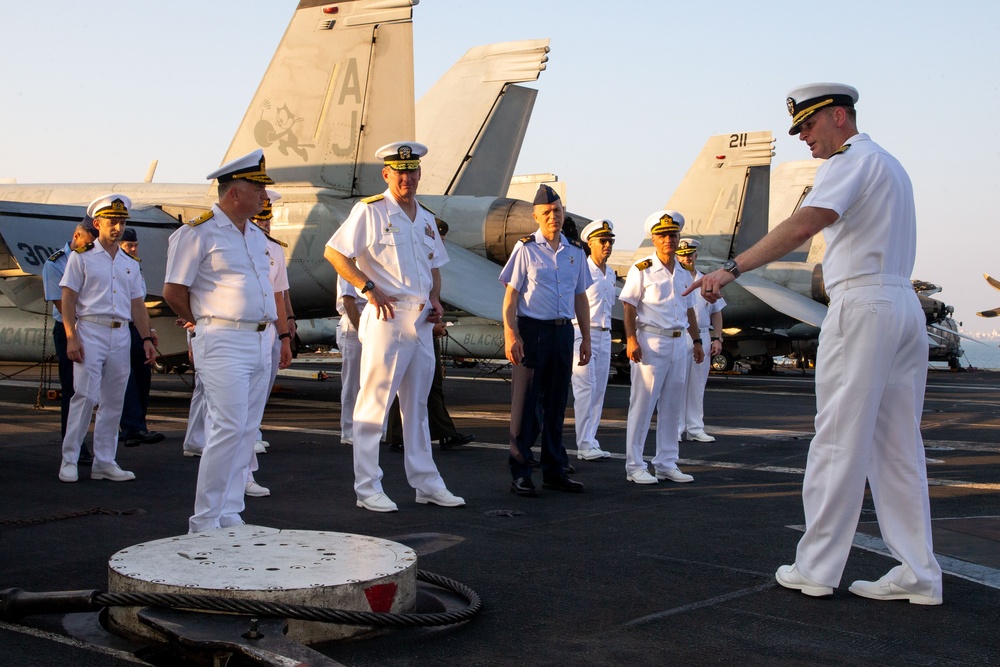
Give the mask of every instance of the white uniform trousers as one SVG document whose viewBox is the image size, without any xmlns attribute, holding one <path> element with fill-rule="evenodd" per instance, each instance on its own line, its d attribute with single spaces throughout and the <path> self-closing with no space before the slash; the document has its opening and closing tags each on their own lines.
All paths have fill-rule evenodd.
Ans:
<svg viewBox="0 0 1000 667">
<path fill-rule="evenodd" d="M 354 427 L 353 414 L 355 409 L 360 388 L 361 356 L 362 349 L 358 337 L 358 333 L 349 322 L 344 314 L 337 330 L 337 344 L 342 356 L 341 371 L 341 414 L 340 418 L 341 440 L 354 441 Z"/>
<path fill-rule="evenodd" d="M 642 352 L 642 363 L 631 362 L 631 389 L 626 438 L 626 474 L 648 469 L 643 459 L 643 452 L 654 409 L 657 409 L 656 450 L 652 463 L 655 470 L 663 471 L 675 468 L 679 453 L 678 438 L 678 426 L 681 420 L 688 367 L 688 347 L 683 336 L 674 338 L 639 330 L 637 336 Z"/>
<path fill-rule="evenodd" d="M 190 402 L 188 422 L 182 450 L 200 453 L 205 449 L 205 426 L 206 422 L 204 390 L 204 382 L 200 372 L 196 369 L 194 380 L 194 386 Z"/>
<path fill-rule="evenodd" d="M 611 332 L 591 328 L 591 344 L 592 354 L 590 362 L 583 366 L 578 365 L 580 345 L 582 341 L 582 334 L 577 326 L 574 341 L 572 384 L 574 399 L 574 414 L 577 449 L 581 452 L 600 447 L 596 435 L 601 417 L 606 389 L 610 374 L 611 342 Z"/>
<path fill-rule="evenodd" d="M 62 457 L 64 462 L 77 463 L 83 441 L 89 428 L 94 406 L 99 405 L 94 424 L 93 447 L 94 467 L 108 467 L 115 463 L 119 428 L 126 386 L 130 372 L 130 334 L 128 326 L 112 328 L 86 320 L 77 320 L 77 334 L 83 348 L 84 358 L 82 363 L 76 362 L 73 368 L 74 396 L 70 401 L 66 432 L 63 440 Z"/>
<path fill-rule="evenodd" d="M 816 433 L 810 445 L 803 487 L 806 530 L 797 547 L 796 567 L 804 576 L 820 584 L 838 587 L 860 517 L 867 477 L 871 490 L 882 537 L 894 557 L 903 562 L 890 573 L 893 582 L 913 593 L 936 597 L 942 596 L 941 570 L 933 553 L 925 457 L 920 427 L 926 381 L 928 347 L 924 314 L 911 287 L 883 287 L 871 286 L 835 291 L 819 339 L 816 379 L 817 412 Z"/>
<path fill-rule="evenodd" d="M 684 431 L 693 432 L 699 432 L 704 431 L 704 395 L 711 367 L 710 350 L 710 329 L 700 329 L 700 334 L 706 356 L 702 363 L 696 363 L 693 356 L 693 342 L 689 337 L 685 337 L 690 355 L 686 393 L 684 417 L 681 422 L 678 436 L 679 440 Z"/>
<path fill-rule="evenodd" d="M 206 441 L 199 467 L 194 512 L 189 521 L 189 532 L 196 532 L 241 524 L 240 512 L 244 509 L 244 470 L 252 463 L 254 438 L 262 417 L 267 397 L 267 383 L 270 376 L 271 357 L 275 333 L 273 325 L 262 332 L 228 329 L 216 326 L 199 324 L 192 342 L 195 364 L 204 387 Z"/>
<path fill-rule="evenodd" d="M 281 340 L 275 335 L 272 348 L 271 361 L 271 370 L 266 390 L 265 399 L 265 407 L 274 385 L 280 364 Z M 244 479 L 245 483 L 249 483 L 253 479 L 252 473 L 259 469 L 259 463 L 256 451 L 254 451 L 251 457 L 250 465 L 244 471 Z M 263 441 L 260 423 L 258 423 L 257 430 L 254 437 L 256 441 Z"/>
<path fill-rule="evenodd" d="M 429 307 L 414 311 L 416 304 L 396 303 L 395 317 L 386 321 L 378 319 L 375 308 L 369 304 L 362 311 L 358 336 L 362 344 L 360 380 L 363 390 L 359 393 L 354 413 L 354 455 L 355 489 L 358 500 L 383 492 L 381 481 L 383 474 L 379 464 L 379 445 L 388 408 L 394 396 L 398 394 L 404 441 L 404 465 L 409 485 L 427 496 L 446 487 L 432 458 L 427 405 L 427 399 L 433 378 L 435 361 L 432 333 L 433 324 L 427 321 Z"/>
<path fill-rule="evenodd" d="M 271 370 L 267 386 L 266 396 L 269 397 L 276 379 L 276 375 L 279 369 L 281 346 L 282 341 L 275 336 L 271 357 Z M 263 435 L 260 429 L 260 424 L 258 424 L 255 440 L 263 440 Z M 255 465 L 252 469 L 256 469 Z"/>
</svg>

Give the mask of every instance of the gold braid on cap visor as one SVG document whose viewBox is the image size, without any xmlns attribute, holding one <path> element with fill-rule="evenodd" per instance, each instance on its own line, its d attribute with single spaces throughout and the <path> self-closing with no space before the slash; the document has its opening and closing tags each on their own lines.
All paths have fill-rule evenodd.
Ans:
<svg viewBox="0 0 1000 667">
<path fill-rule="evenodd" d="M 420 163 L 419 159 L 414 160 L 386 160 L 385 165 L 397 171 L 406 171 L 419 169 Z"/>
<path fill-rule="evenodd" d="M 794 127 L 800 124 L 819 109 L 833 104 L 834 100 L 829 98 L 801 110 L 793 116 L 793 127 Z"/>
</svg>

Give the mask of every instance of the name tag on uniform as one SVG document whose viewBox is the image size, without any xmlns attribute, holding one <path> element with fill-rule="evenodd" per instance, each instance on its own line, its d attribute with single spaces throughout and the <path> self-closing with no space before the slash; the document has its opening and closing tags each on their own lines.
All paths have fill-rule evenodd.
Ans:
<svg viewBox="0 0 1000 667">
<path fill-rule="evenodd" d="M 387 233 L 397 233 L 401 230 L 399 228 L 394 226 L 393 226 L 391 222 L 385 229 L 384 232 Z"/>
</svg>

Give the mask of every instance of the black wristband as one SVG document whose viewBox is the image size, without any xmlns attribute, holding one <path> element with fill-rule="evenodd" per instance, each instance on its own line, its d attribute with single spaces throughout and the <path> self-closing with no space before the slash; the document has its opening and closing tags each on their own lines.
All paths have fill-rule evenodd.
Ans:
<svg viewBox="0 0 1000 667">
<path fill-rule="evenodd" d="M 700 337 L 698 338 L 693 338 L 693 343 L 696 344 L 703 344 L 703 342 L 701 338 Z"/>
<path fill-rule="evenodd" d="M 142 341 L 145 342 L 147 341 L 152 342 L 155 344 L 155 341 L 153 337 L 152 336 L 142 337 Z"/>
<path fill-rule="evenodd" d="M 288 320 L 297 320 L 296 316 L 292 315 L 291 315 L 286 318 Z"/>
<path fill-rule="evenodd" d="M 711 337 L 710 341 L 717 341 L 721 342 L 722 341 L 721 337 Z"/>
<path fill-rule="evenodd" d="M 278 335 L 278 340 L 285 339 L 289 339 L 291 338 L 291 334 L 289 332 L 285 332 Z"/>
</svg>

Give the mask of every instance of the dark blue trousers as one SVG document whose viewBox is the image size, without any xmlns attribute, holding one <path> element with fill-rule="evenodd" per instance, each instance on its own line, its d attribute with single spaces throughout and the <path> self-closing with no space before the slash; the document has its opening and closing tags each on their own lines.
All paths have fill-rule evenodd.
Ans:
<svg viewBox="0 0 1000 667">
<path fill-rule="evenodd" d="M 559 325 L 524 317 L 518 317 L 518 326 L 524 349 L 523 365 L 533 371 L 531 381 L 524 397 L 524 407 L 519 431 L 516 442 L 520 460 L 510 457 L 512 478 L 531 477 L 531 448 L 541 434 L 541 467 L 544 480 L 564 477 L 569 458 L 562 443 L 562 434 L 572 372 L 574 329 L 571 322 Z"/>
<path fill-rule="evenodd" d="M 127 383 L 120 425 L 122 435 L 127 438 L 132 437 L 141 432 L 147 431 L 146 420 L 151 382 L 151 367 L 145 363 L 145 355 L 143 342 L 135 326 L 130 323 L 129 327 L 131 336 L 130 353 L 131 372 Z"/>
</svg>

